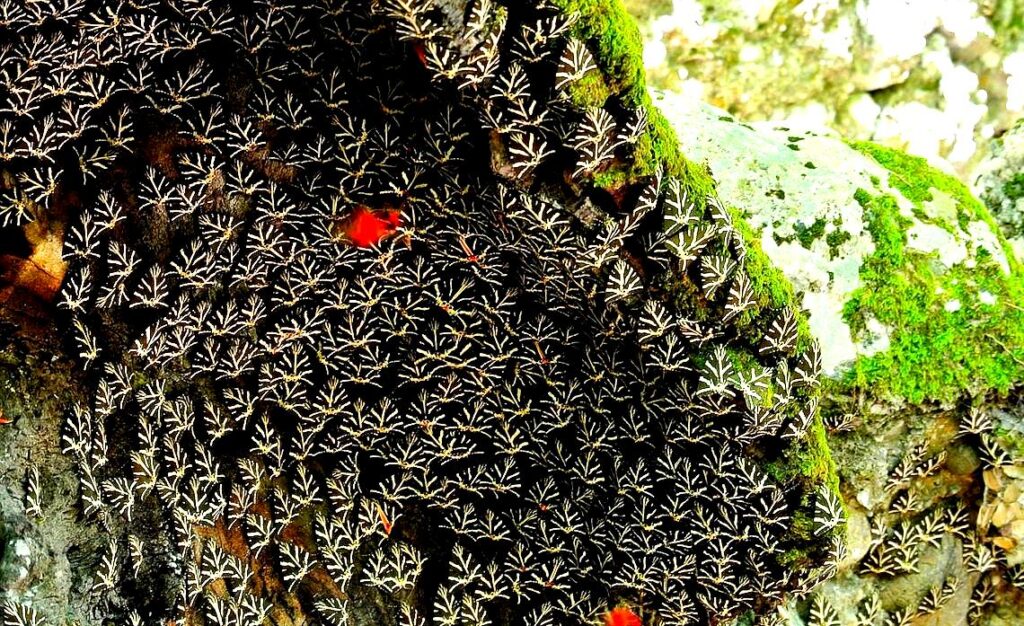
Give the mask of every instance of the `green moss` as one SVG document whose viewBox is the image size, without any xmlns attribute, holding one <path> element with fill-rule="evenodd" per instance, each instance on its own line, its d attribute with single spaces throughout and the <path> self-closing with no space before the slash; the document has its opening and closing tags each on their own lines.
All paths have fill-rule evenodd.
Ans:
<svg viewBox="0 0 1024 626">
<path fill-rule="evenodd" d="M 756 302 L 754 309 L 742 315 L 737 324 L 741 330 L 748 330 L 755 317 L 765 321 L 766 316 L 761 313 L 766 309 L 778 310 L 789 306 L 796 311 L 801 310 L 791 283 L 781 270 L 777 269 L 762 248 L 758 236 L 736 209 L 730 209 L 735 227 L 743 240 L 747 252 L 745 266 L 749 275 Z M 802 350 L 811 344 L 812 338 L 806 319 L 802 316 L 798 316 L 798 349 Z"/>
<path fill-rule="evenodd" d="M 809 227 L 799 221 L 794 225 L 794 229 L 797 239 L 805 249 L 809 249 L 814 241 L 821 238 L 824 234 L 826 222 L 823 218 L 819 217 Z"/>
<path fill-rule="evenodd" d="M 910 221 L 901 216 L 894 197 L 858 190 L 855 197 L 865 210 L 865 217 L 877 250 L 865 260 L 860 274 L 864 287 L 853 293 L 843 313 L 855 331 L 862 330 L 871 316 L 890 328 L 890 349 L 857 362 L 846 381 L 849 385 L 878 394 L 915 403 L 929 401 L 952 402 L 966 392 L 975 394 L 993 391 L 1003 393 L 1024 380 L 1024 286 L 1019 264 L 988 210 L 958 180 L 930 166 L 925 159 L 866 142 L 850 144 L 890 171 L 889 184 L 913 203 L 917 216 L 925 203 L 934 200 L 935 190 L 950 196 L 956 204 L 957 224 L 938 224 L 946 228 L 964 227 L 968 222 L 981 220 L 996 234 L 1011 271 L 1008 276 L 987 250 L 978 251 L 976 268 L 957 266 L 945 272 L 936 257 L 908 249 L 905 230 Z M 995 304 L 983 304 L 977 297 L 983 290 L 995 297 Z M 953 299 L 961 302 L 959 311 L 947 311 L 944 306 Z"/>
<path fill-rule="evenodd" d="M 648 104 L 649 100 L 646 90 L 646 81 L 642 59 L 642 39 L 635 20 L 628 13 L 620 0 L 553 0 L 552 4 L 562 9 L 568 14 L 579 16 L 573 28 L 575 35 L 591 43 L 595 57 L 613 92 L 621 95 L 627 104 L 637 106 Z"/>
<path fill-rule="evenodd" d="M 873 196 L 863 189 L 858 189 L 853 197 L 863 209 L 868 230 L 875 244 L 875 253 L 865 261 L 868 269 L 872 269 L 902 266 L 906 260 L 904 253 L 906 240 L 904 229 L 910 225 L 910 221 L 900 215 L 897 202 L 891 195 Z"/>
<path fill-rule="evenodd" d="M 1000 233 L 1000 227 L 983 203 L 972 195 L 966 186 L 958 179 L 931 166 L 926 159 L 870 142 L 849 142 L 851 147 L 871 157 L 890 172 L 889 184 L 914 204 L 919 211 L 924 203 L 934 200 L 933 190 L 948 194 L 956 202 L 960 218 L 959 226 L 964 227 L 968 221 L 983 220 L 994 233 Z M 1003 252 L 1009 259 L 1013 259 L 1013 254 L 1008 242 L 1002 241 Z M 937 224 L 946 227 L 953 225 Z M 1010 262 L 1017 265 L 1015 260 Z"/>
<path fill-rule="evenodd" d="M 800 548 L 790 548 L 784 552 L 779 559 L 780 564 L 791 567 L 802 563 L 806 560 L 806 554 L 804 550 Z"/>
<path fill-rule="evenodd" d="M 837 495 L 839 494 L 839 481 L 836 464 L 831 454 L 823 421 L 819 415 L 812 421 L 804 441 L 789 448 L 782 458 L 766 465 L 765 469 L 777 481 L 786 483 L 797 480 L 809 487 L 824 484 Z"/>
<path fill-rule="evenodd" d="M 619 0 L 553 0 L 553 5 L 579 17 L 573 27 L 574 35 L 588 43 L 601 72 L 592 72 L 569 88 L 570 98 L 574 104 L 583 108 L 603 105 L 609 97 L 617 97 L 626 107 L 646 109 L 648 116 L 647 131 L 638 139 L 631 162 L 618 163 L 594 179 L 596 185 L 606 189 L 654 175 L 662 164 L 666 173 L 681 180 L 696 201 L 701 203 L 713 191 L 713 182 L 706 169 L 691 162 L 684 157 L 671 124 L 653 104 L 647 89 L 642 57 L 642 40 L 636 23 Z"/>
<path fill-rule="evenodd" d="M 1011 430 L 1001 425 L 995 427 L 994 432 L 999 442 L 1016 458 L 1020 458 L 1024 457 L 1024 432 L 1016 430 Z"/>
<path fill-rule="evenodd" d="M 613 168 L 595 173 L 592 178 L 593 185 L 600 188 L 608 190 L 616 189 L 630 182 L 629 176 L 629 172 L 620 168 Z"/>
<path fill-rule="evenodd" d="M 817 526 L 813 520 L 814 500 L 818 485 L 824 485 L 842 501 L 837 467 L 828 444 L 826 432 L 820 414 L 813 421 L 803 442 L 789 447 L 782 458 L 764 466 L 769 475 L 783 484 L 799 483 L 804 487 L 800 507 L 794 514 L 789 535 L 789 547 L 780 558 L 780 564 L 791 567 L 802 567 L 820 561 L 815 555 L 820 553 L 823 541 L 828 539 L 816 535 Z"/>
<path fill-rule="evenodd" d="M 1024 379 L 1024 307 L 1024 286 L 1018 274 L 1007 276 L 995 260 L 981 252 L 976 268 L 955 267 L 945 272 L 935 256 L 908 249 L 905 231 L 909 221 L 900 214 L 896 199 L 888 195 L 873 195 L 861 189 L 854 196 L 864 208 L 866 222 L 877 250 L 865 259 L 859 274 L 864 286 L 853 293 L 845 305 L 844 316 L 854 332 L 862 331 L 871 317 L 890 329 L 890 349 L 857 361 L 842 383 L 846 386 L 868 392 L 875 397 L 887 397 L 917 403 L 930 401 L 951 403 L 965 393 L 1005 392 Z M 996 297 L 996 305 L 986 305 L 977 299 L 982 290 Z M 922 199 L 924 193 L 915 181 L 907 182 L 913 196 Z M 960 311 L 946 311 L 945 304 L 955 299 L 961 303 Z"/>
<path fill-rule="evenodd" d="M 903 195 L 916 204 L 934 199 L 930 190 L 934 188 L 951 193 L 956 193 L 963 196 L 957 199 L 965 203 L 976 202 L 961 185 L 951 184 L 959 182 L 939 172 L 929 165 L 926 159 L 867 141 L 850 142 L 851 147 L 873 158 L 891 173 L 889 181 L 890 185 L 900 190 Z"/>
<path fill-rule="evenodd" d="M 836 464 L 833 458 L 828 444 L 827 435 L 821 416 L 817 415 L 808 430 L 806 447 L 794 455 L 795 465 L 800 476 L 815 484 L 826 484 L 835 494 L 839 495 L 839 481 Z"/>
<path fill-rule="evenodd" d="M 603 107 L 612 92 L 606 83 L 602 74 L 596 70 L 591 70 L 569 87 L 569 96 L 573 104 L 581 108 Z"/>
<path fill-rule="evenodd" d="M 1006 197 L 1012 200 L 1015 200 L 1024 197 L 1024 173 L 1017 173 L 1012 176 L 1012 178 L 1003 185 L 1003 192 Z"/>
<path fill-rule="evenodd" d="M 852 235 L 847 231 L 837 228 L 826 236 L 826 242 L 830 251 L 830 258 L 835 258 L 838 254 L 841 246 L 852 239 Z"/>
<path fill-rule="evenodd" d="M 991 13 L 991 20 L 999 43 L 1006 49 L 1011 49 L 1024 39 L 1024 9 L 1017 0 L 994 0 L 990 9 Z"/>
<path fill-rule="evenodd" d="M 747 611 L 746 613 L 736 618 L 734 622 L 727 625 L 729 626 L 754 626 L 757 616 L 753 611 Z"/>
</svg>

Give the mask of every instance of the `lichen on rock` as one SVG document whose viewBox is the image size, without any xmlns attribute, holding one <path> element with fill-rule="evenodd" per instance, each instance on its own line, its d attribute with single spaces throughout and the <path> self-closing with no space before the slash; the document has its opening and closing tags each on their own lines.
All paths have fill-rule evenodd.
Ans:
<svg viewBox="0 0 1024 626">
<path fill-rule="evenodd" d="M 626 3 L 640 21 L 648 51 L 646 64 L 654 86 L 706 100 L 744 120 L 806 120 L 820 126 L 833 128 L 850 138 L 878 142 L 949 163 L 966 175 L 981 156 L 990 138 L 1009 128 L 1024 109 L 1024 42 L 1020 7 L 1012 0 L 903 0 L 810 0 L 798 3 L 769 0 L 680 0 L 665 3 L 639 0 Z"/>
<path fill-rule="evenodd" d="M 822 342 L 824 370 L 836 380 L 838 394 L 866 395 L 865 401 L 901 404 L 929 402 L 948 404 L 980 394 L 1004 393 L 1022 381 L 1024 357 L 1021 269 L 1014 252 L 988 210 L 960 182 L 928 165 L 924 160 L 872 144 L 847 144 L 837 137 L 765 125 L 741 124 L 721 112 L 697 109 L 668 94 L 657 101 L 678 120 L 676 128 L 695 159 L 706 159 L 718 178 L 723 201 L 742 207 L 769 258 L 786 273 L 801 295 L 812 333 Z"/>
<path fill-rule="evenodd" d="M 762 251 L 790 278 L 809 319 L 809 330 L 823 345 L 823 365 L 828 373 L 822 413 L 848 519 L 843 532 L 846 550 L 836 572 L 807 602 L 792 603 L 781 613 L 788 624 L 867 624 L 871 623 L 1006 624 L 1020 617 L 1024 603 L 1021 572 L 1016 478 L 1024 464 L 1020 405 L 1022 301 L 1020 263 L 995 217 L 959 181 L 918 158 L 872 144 L 846 142 L 839 137 L 765 124 L 747 124 L 711 107 L 694 108 L 678 97 L 667 95 L 655 99 L 670 115 L 691 157 L 706 162 L 719 181 L 722 201 L 741 208 Z"/>
</svg>

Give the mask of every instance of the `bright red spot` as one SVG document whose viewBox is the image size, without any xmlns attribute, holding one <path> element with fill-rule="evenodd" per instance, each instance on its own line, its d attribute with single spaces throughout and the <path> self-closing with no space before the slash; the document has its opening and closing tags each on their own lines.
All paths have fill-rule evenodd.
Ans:
<svg viewBox="0 0 1024 626">
<path fill-rule="evenodd" d="M 376 507 L 378 515 L 381 521 L 386 535 L 390 535 L 393 525 L 379 504 Z"/>
<path fill-rule="evenodd" d="M 401 224 L 401 212 L 397 210 L 389 210 L 387 213 L 387 220 L 390 225 L 396 230 Z"/>
<path fill-rule="evenodd" d="M 606 613 L 605 618 L 605 626 L 642 626 L 642 621 L 629 607 L 620 606 Z"/>
<path fill-rule="evenodd" d="M 425 66 L 427 65 L 426 49 L 422 43 L 417 42 L 413 44 L 413 48 L 416 55 L 422 65 Z"/>
<path fill-rule="evenodd" d="M 346 226 L 344 232 L 353 245 L 360 247 L 368 247 L 374 245 L 395 232 L 401 223 L 401 213 L 396 210 L 391 210 L 381 214 L 365 207 L 360 206 L 355 209 Z"/>
</svg>

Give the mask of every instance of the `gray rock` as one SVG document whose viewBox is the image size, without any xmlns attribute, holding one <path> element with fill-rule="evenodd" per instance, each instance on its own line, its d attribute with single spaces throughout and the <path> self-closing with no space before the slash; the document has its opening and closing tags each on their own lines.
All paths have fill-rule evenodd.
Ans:
<svg viewBox="0 0 1024 626">
<path fill-rule="evenodd" d="M 975 170 L 975 177 L 972 182 L 975 193 L 983 200 L 999 223 L 1019 256 L 1024 256 L 1024 123 L 1018 123 L 1001 137 L 991 142 L 988 154 Z"/>
<path fill-rule="evenodd" d="M 723 111 L 674 94 L 662 93 L 655 99 L 675 128 L 690 159 L 707 162 L 718 181 L 720 197 L 728 204 L 742 209 L 758 234 L 762 248 L 803 295 L 803 307 L 808 310 L 811 331 L 821 342 L 823 367 L 827 374 L 839 375 L 857 359 L 888 350 L 893 330 L 868 314 L 866 328 L 854 333 L 843 313 L 850 296 L 863 285 L 860 276 L 865 259 L 875 251 L 875 244 L 855 195 L 859 190 L 892 196 L 898 204 L 900 215 L 909 222 L 907 247 L 927 255 L 945 271 L 975 267 L 983 250 L 1007 273 L 1010 265 L 997 235 L 979 216 L 960 219 L 961 208 L 949 195 L 932 189 L 933 199 L 918 206 L 889 184 L 891 172 L 832 134 L 771 125 L 740 123 Z M 943 302 L 947 313 L 953 313 L 970 303 L 952 297 Z M 989 296 L 977 289 L 970 297 L 982 303 Z"/>
<path fill-rule="evenodd" d="M 78 482 L 70 461 L 60 453 L 60 428 L 73 379 L 64 362 L 50 359 L 51 349 L 46 348 L 35 354 L 9 354 L 0 340 L 0 361 L 7 359 L 20 364 L 17 368 L 0 364 L 0 409 L 10 424 L 0 425 L 0 606 L 6 601 L 30 611 L 49 625 L 76 623 L 82 625 L 99 624 L 105 616 L 100 609 L 100 598 L 89 592 L 94 582 L 93 575 L 107 540 L 95 524 L 82 521 L 78 501 Z M 33 467 L 39 470 L 40 513 L 27 512 L 28 479 Z"/>
<path fill-rule="evenodd" d="M 786 5 L 774 0 L 678 0 L 671 2 L 626 1 L 640 19 L 646 43 L 645 62 L 654 87 L 681 92 L 716 104 L 747 120 L 807 120 L 831 127 L 854 139 L 871 139 L 936 160 L 944 159 L 966 175 L 984 152 L 988 138 L 1007 128 L 1024 112 L 1024 67 L 1020 36 L 1012 2 L 985 0 L 810 0 Z"/>
</svg>

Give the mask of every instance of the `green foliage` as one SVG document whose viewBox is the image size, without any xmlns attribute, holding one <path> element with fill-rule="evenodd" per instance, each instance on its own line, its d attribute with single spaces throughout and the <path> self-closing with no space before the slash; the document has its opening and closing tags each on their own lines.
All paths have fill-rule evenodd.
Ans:
<svg viewBox="0 0 1024 626">
<path fill-rule="evenodd" d="M 976 268 L 957 266 L 944 272 L 934 256 L 907 249 L 906 227 L 910 221 L 900 215 L 896 200 L 890 195 L 873 195 L 859 189 L 855 197 L 864 208 L 865 218 L 877 250 L 866 258 L 859 274 L 864 286 L 853 293 L 845 305 L 844 315 L 854 332 L 862 330 L 871 316 L 890 329 L 890 349 L 858 361 L 843 382 L 848 386 L 869 391 L 873 396 L 903 399 L 912 403 L 931 401 L 951 403 L 965 393 L 1004 392 L 1024 379 L 1024 291 L 1024 285 L 1018 275 L 1007 276 L 993 259 L 982 253 Z M 996 304 L 986 304 L 977 299 L 982 290 L 995 296 Z M 924 198 L 919 184 L 912 181 L 907 184 L 915 198 Z M 946 311 L 945 304 L 956 299 L 962 304 L 958 311 Z"/>
<path fill-rule="evenodd" d="M 1015 200 L 1024 197 L 1024 173 L 1015 173 L 1010 180 L 1004 183 L 1003 188 L 1003 192 L 1006 197 L 1012 200 Z"/>
<path fill-rule="evenodd" d="M 595 176 L 594 185 L 608 189 L 654 175 L 661 164 L 667 173 L 680 179 L 699 204 L 713 192 L 713 182 L 706 169 L 689 161 L 684 157 L 675 133 L 669 122 L 653 104 L 647 90 L 642 58 L 642 39 L 635 21 L 628 13 L 620 0 L 553 0 L 553 4 L 578 17 L 573 34 L 589 44 L 601 73 L 592 72 L 570 87 L 569 94 L 574 104 L 584 108 L 603 105 L 609 97 L 617 97 L 626 107 L 646 109 L 648 116 L 648 128 L 636 145 L 631 162 L 614 164 L 610 169 Z"/>
<path fill-rule="evenodd" d="M 971 220 L 982 220 L 996 233 L 1000 233 L 1000 227 L 983 203 L 972 195 L 968 188 L 956 178 L 931 166 L 926 159 L 873 143 L 863 142 L 849 142 L 851 147 L 871 157 L 890 172 L 889 183 L 918 208 L 925 202 L 934 200 L 932 189 L 947 194 L 953 198 L 958 208 L 958 215 L 961 227 Z M 1003 251 L 1011 260 L 1014 256 L 1009 245 L 1003 240 Z M 1010 263 L 1016 266 L 1016 260 Z"/>
</svg>

